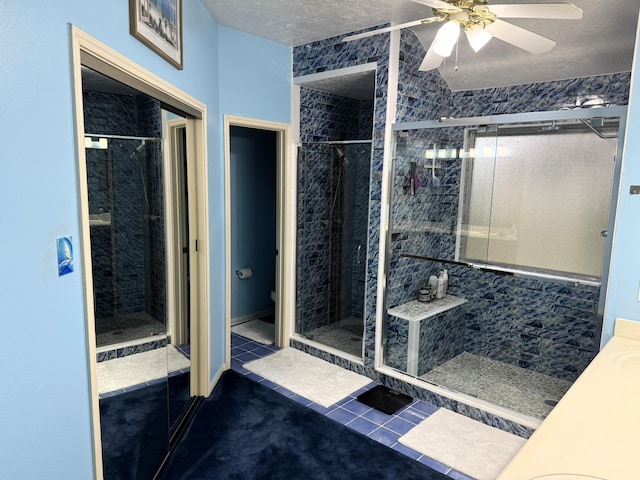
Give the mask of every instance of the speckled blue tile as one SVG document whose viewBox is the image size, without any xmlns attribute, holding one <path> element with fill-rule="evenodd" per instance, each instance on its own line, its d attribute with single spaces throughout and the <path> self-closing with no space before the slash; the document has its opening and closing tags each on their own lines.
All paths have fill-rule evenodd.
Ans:
<svg viewBox="0 0 640 480">
<path fill-rule="evenodd" d="M 391 420 L 387 421 L 384 425 L 385 428 L 400 435 L 403 435 L 413 428 L 415 424 L 402 418 L 398 416 L 394 416 Z"/>
<path fill-rule="evenodd" d="M 380 427 L 368 435 L 370 438 L 388 447 L 391 447 L 397 443 L 400 435 L 396 433 L 391 431 L 384 427 Z"/>
<path fill-rule="evenodd" d="M 353 420 L 347 424 L 347 426 L 365 435 L 368 435 L 379 427 L 379 425 L 367 419 L 362 417 L 358 417 Z"/>
<path fill-rule="evenodd" d="M 370 407 L 361 403 L 354 399 L 350 399 L 349 401 L 342 405 L 343 408 L 357 415 L 361 415 L 370 409 Z"/>
<path fill-rule="evenodd" d="M 421 463 L 441 473 L 445 474 L 450 471 L 450 467 L 437 461 L 425 456 L 422 456 L 417 460 Z"/>
<path fill-rule="evenodd" d="M 355 419 L 358 415 L 348 410 L 339 407 L 329 412 L 326 416 L 342 424 L 346 424 L 351 421 Z"/>
</svg>

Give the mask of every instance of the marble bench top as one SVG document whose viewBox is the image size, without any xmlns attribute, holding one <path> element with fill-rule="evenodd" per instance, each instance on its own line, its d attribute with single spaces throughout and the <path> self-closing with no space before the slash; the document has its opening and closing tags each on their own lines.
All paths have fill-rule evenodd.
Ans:
<svg viewBox="0 0 640 480">
<path fill-rule="evenodd" d="M 420 321 L 444 312 L 467 302 L 466 299 L 461 298 L 450 295 L 446 295 L 443 299 L 435 299 L 429 302 L 421 302 L 414 300 L 388 309 L 388 314 L 408 321 Z"/>
</svg>

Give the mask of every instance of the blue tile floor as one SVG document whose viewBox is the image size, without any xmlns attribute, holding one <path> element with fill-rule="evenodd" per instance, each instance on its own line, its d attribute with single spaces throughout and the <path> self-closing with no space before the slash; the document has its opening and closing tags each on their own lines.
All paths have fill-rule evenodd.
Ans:
<svg viewBox="0 0 640 480">
<path fill-rule="evenodd" d="M 322 414 L 424 464 L 456 480 L 474 480 L 473 478 L 419 453 L 399 443 L 398 439 L 419 423 L 437 410 L 438 408 L 424 401 L 416 400 L 393 415 L 389 415 L 358 402 L 355 397 L 375 386 L 374 382 L 352 394 L 328 408 L 321 406 L 245 369 L 242 365 L 275 352 L 279 349 L 272 345 L 263 345 L 232 333 L 231 344 L 231 368 L 236 371 L 296 401 L 301 404 Z"/>
</svg>

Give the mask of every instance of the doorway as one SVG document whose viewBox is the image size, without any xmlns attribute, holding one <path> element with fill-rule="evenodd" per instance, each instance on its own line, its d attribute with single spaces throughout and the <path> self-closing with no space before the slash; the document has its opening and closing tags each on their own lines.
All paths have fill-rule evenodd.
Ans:
<svg viewBox="0 0 640 480">
<path fill-rule="evenodd" d="M 230 126 L 231 236 L 231 270 L 233 274 L 231 280 L 231 331 L 263 344 L 273 344 L 275 340 L 275 316 L 276 242 L 277 210 L 276 199 L 277 135 L 274 131 L 235 126 Z"/>
<path fill-rule="evenodd" d="M 95 473 L 95 478 L 151 478 L 162 464 L 194 403 L 193 399 L 208 395 L 212 389 L 210 369 L 222 370 L 223 365 L 212 365 L 210 360 L 209 249 L 201 247 L 209 244 L 206 145 L 206 106 L 120 55 L 73 26 L 72 39 L 81 221 L 89 370 L 90 371 Z M 135 388 L 101 397 L 101 362 L 121 360 L 132 361 L 143 357 L 143 367 L 155 366 L 161 374 L 154 373 Z M 88 81 L 87 72 L 121 89 L 117 92 L 105 92 L 94 86 L 92 96 L 112 95 L 106 102 L 97 102 L 93 111 L 83 87 Z M 97 332 L 105 330 L 112 337 L 121 337 L 126 331 L 117 323 L 130 321 L 141 323 L 152 322 L 152 330 L 145 324 L 141 331 L 118 343 L 101 339 L 108 351 L 99 351 Z M 106 120 L 92 123 L 89 119 L 106 119 L 114 110 L 112 101 L 128 103 L 110 128 Z M 179 113 L 181 128 L 163 130 L 172 112 Z M 93 259 L 102 242 L 105 248 L 103 265 Z M 181 144 L 181 156 L 164 154 L 175 145 Z M 176 358 L 188 362 L 176 370 L 170 366 Z M 122 377 L 119 365 L 113 377 Z M 98 322 L 103 313 L 108 322 Z M 127 122 L 128 129 L 117 132 Z M 132 370 L 137 373 L 143 370 L 134 366 Z M 140 449 L 130 448 L 136 441 Z"/>
<path fill-rule="evenodd" d="M 268 336 L 273 334 L 273 343 L 280 347 L 289 346 L 291 312 L 293 304 L 294 252 L 295 238 L 291 220 L 293 192 L 288 187 L 292 172 L 290 161 L 290 125 L 225 115 L 225 179 L 226 205 L 227 323 L 230 332 L 247 324 L 245 335 L 250 335 L 254 327 L 260 330 L 259 336 L 265 335 L 262 343 L 269 343 Z M 231 359 L 230 340 L 227 344 L 227 358 Z M 261 321 L 258 325 L 248 325 L 255 320 Z M 271 320 L 273 328 L 268 327 Z"/>
</svg>

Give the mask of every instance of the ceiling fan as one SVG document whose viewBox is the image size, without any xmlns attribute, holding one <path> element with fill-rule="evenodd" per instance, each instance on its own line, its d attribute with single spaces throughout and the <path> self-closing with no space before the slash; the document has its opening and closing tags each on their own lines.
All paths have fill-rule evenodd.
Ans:
<svg viewBox="0 0 640 480">
<path fill-rule="evenodd" d="M 445 58 L 450 56 L 458 40 L 460 29 L 464 30 L 469 43 L 473 50 L 477 52 L 487 44 L 491 38 L 495 37 L 534 54 L 544 53 L 552 49 L 556 42 L 533 32 L 504 21 L 500 18 L 572 19 L 582 19 L 582 10 L 571 3 L 523 4 L 488 5 L 486 0 L 413 0 L 411 1 L 432 7 L 434 16 L 418 20 L 345 37 L 343 41 L 351 41 L 391 31 L 439 22 L 445 22 L 438 31 L 419 69 L 421 71 L 427 71 L 439 67 Z"/>
</svg>

